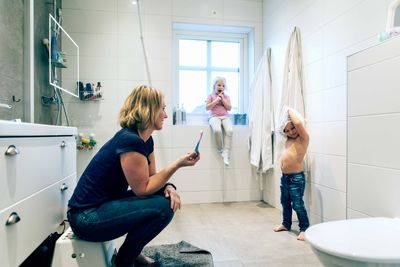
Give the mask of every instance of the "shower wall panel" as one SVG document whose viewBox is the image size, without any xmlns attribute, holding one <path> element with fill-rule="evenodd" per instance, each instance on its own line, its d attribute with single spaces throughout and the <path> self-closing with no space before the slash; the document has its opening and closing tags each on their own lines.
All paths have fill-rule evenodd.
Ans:
<svg viewBox="0 0 400 267">
<path fill-rule="evenodd" d="M 400 217 L 400 209 L 398 204 L 400 200 L 399 190 L 400 186 L 400 163 L 398 153 L 400 146 L 399 132 L 400 128 L 400 107 L 399 103 L 400 95 L 398 73 L 400 66 L 400 38 L 395 38 L 359 52 L 348 57 L 348 110 L 347 121 L 348 125 L 347 142 L 347 218 L 386 216 L 391 217 Z"/>
</svg>

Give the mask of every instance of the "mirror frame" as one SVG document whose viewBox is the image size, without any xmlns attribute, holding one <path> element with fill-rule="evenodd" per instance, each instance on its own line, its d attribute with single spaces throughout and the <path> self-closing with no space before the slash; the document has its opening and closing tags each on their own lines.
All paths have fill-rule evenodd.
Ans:
<svg viewBox="0 0 400 267">
<path fill-rule="evenodd" d="M 80 79 L 79 78 L 79 47 L 76 43 L 64 29 L 56 20 L 50 13 L 49 15 L 49 44 L 49 84 L 54 87 L 59 89 L 77 98 L 79 98 L 78 94 L 74 94 L 72 91 L 62 87 L 52 81 L 53 79 L 52 70 L 56 67 L 52 66 L 51 52 L 52 50 L 51 44 L 52 45 L 51 39 L 52 37 L 52 23 L 56 24 L 58 28 L 62 30 L 63 34 L 65 34 L 77 49 L 77 83 Z"/>
</svg>

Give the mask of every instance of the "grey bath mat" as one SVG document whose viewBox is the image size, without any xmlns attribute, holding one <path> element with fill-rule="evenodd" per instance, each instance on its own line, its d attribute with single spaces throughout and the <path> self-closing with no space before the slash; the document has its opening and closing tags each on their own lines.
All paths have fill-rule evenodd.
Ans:
<svg viewBox="0 0 400 267">
<path fill-rule="evenodd" d="M 184 241 L 182 241 L 176 244 L 171 244 L 145 247 L 143 251 L 144 254 L 156 260 L 156 264 L 151 265 L 149 266 L 172 267 L 213 267 L 213 261 L 212 256 L 210 252 L 200 248 L 194 246 Z"/>
</svg>

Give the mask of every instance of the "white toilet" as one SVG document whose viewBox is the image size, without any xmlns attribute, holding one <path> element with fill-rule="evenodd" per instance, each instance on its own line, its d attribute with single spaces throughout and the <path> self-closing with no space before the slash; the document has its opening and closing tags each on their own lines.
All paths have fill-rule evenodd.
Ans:
<svg viewBox="0 0 400 267">
<path fill-rule="evenodd" d="M 324 265 L 329 267 L 334 266 L 368 267 L 377 266 L 381 267 L 392 266 L 400 266 L 400 219 L 396 218 L 397 219 L 378 217 L 373 218 L 353 219 L 322 223 L 314 225 L 308 228 L 305 233 L 305 238 L 311 245 L 312 249 L 319 259 Z"/>
</svg>

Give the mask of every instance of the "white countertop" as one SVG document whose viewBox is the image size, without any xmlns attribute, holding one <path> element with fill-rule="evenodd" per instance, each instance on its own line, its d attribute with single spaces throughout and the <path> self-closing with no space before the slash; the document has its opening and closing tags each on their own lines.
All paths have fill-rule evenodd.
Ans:
<svg viewBox="0 0 400 267">
<path fill-rule="evenodd" d="M 18 122 L 0 120 L 0 137 L 29 136 L 50 136 L 73 135 L 77 135 L 77 128 L 75 127 L 59 126 L 39 124 Z"/>
</svg>

